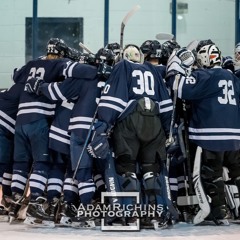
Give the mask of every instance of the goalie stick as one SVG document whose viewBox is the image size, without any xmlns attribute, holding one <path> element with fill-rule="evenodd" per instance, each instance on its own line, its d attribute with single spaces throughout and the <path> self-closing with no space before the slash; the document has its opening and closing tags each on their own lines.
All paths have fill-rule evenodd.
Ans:
<svg viewBox="0 0 240 240">
<path fill-rule="evenodd" d="M 120 44 L 121 56 L 122 54 L 123 48 L 123 44 L 124 30 L 127 23 L 129 19 L 133 15 L 141 8 L 139 7 L 141 6 L 137 5 L 133 7 L 126 15 L 123 19 L 121 23 L 120 36 Z"/>
</svg>

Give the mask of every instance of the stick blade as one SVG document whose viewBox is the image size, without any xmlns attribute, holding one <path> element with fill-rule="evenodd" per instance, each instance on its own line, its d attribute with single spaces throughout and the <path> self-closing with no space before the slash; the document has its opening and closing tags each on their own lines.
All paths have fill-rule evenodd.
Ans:
<svg viewBox="0 0 240 240">
<path fill-rule="evenodd" d="M 140 5 L 135 5 L 127 14 L 124 18 L 122 22 L 122 26 L 123 24 L 125 26 L 131 16 L 140 9 Z"/>
<path fill-rule="evenodd" d="M 174 37 L 174 35 L 169 33 L 160 33 L 156 34 L 155 38 L 159 40 L 172 40 Z"/>
<path fill-rule="evenodd" d="M 194 40 L 190 42 L 186 47 L 187 49 L 191 51 L 195 49 L 196 49 L 197 46 L 199 42 L 198 40 Z"/>
</svg>

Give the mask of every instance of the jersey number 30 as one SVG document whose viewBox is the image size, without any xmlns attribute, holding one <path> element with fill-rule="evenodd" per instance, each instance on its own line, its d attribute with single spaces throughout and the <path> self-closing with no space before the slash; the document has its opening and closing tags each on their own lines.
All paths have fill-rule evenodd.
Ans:
<svg viewBox="0 0 240 240">
<path fill-rule="evenodd" d="M 142 71 L 138 70 L 134 70 L 132 73 L 132 77 L 137 78 L 137 87 L 133 87 L 133 89 L 134 93 L 143 95 L 142 94 L 145 92 L 148 95 L 155 95 L 154 86 L 154 78 L 151 72 L 150 71 L 146 71 L 143 73 Z"/>
<path fill-rule="evenodd" d="M 218 100 L 220 104 L 229 104 L 236 105 L 236 99 L 234 97 L 234 89 L 233 84 L 231 80 L 220 80 L 218 84 L 219 87 L 222 88 L 223 93 L 223 97 L 218 97 Z"/>
</svg>

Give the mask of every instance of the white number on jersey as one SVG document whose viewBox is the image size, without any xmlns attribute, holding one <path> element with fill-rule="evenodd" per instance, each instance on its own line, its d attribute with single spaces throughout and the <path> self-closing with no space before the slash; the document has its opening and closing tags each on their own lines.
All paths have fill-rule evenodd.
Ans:
<svg viewBox="0 0 240 240">
<path fill-rule="evenodd" d="M 132 73 L 132 77 L 136 77 L 137 79 L 137 83 L 138 87 L 133 87 L 133 91 L 134 93 L 142 95 L 144 92 L 149 95 L 153 95 L 155 94 L 154 87 L 154 78 L 151 72 L 150 71 L 146 71 L 143 73 L 142 71 L 138 70 L 134 70 Z"/>
<path fill-rule="evenodd" d="M 34 67 L 30 69 L 29 77 L 28 75 L 27 81 L 32 78 L 36 77 L 40 77 L 42 79 L 44 78 L 45 70 L 45 69 L 41 67 L 40 68 L 36 68 Z"/>
<path fill-rule="evenodd" d="M 220 104 L 229 104 L 236 105 L 236 99 L 234 97 L 234 89 L 233 84 L 231 80 L 220 80 L 218 84 L 219 87 L 222 88 L 223 93 L 223 97 L 218 97 L 218 100 Z"/>
</svg>

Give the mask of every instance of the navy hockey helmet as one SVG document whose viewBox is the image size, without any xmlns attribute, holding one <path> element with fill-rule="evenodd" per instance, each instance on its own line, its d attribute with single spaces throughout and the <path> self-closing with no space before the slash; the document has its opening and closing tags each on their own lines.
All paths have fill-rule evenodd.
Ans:
<svg viewBox="0 0 240 240">
<path fill-rule="evenodd" d="M 108 79 L 112 71 L 113 67 L 115 63 L 115 56 L 116 56 L 112 50 L 104 48 L 100 48 L 96 54 L 95 56 L 96 58 L 96 64 L 98 67 L 98 77 L 101 79 Z"/>
<path fill-rule="evenodd" d="M 68 47 L 68 50 L 66 54 L 66 57 L 74 61 L 80 61 L 82 54 L 81 52 L 74 48 Z"/>
<path fill-rule="evenodd" d="M 145 60 L 147 60 L 153 58 L 160 58 L 161 56 L 161 45 L 159 41 L 155 40 L 146 40 L 141 46 L 140 48 L 142 52 L 144 55 Z"/>
<path fill-rule="evenodd" d="M 168 60 L 168 59 L 172 53 L 174 49 L 180 49 L 180 45 L 174 40 L 169 40 L 165 42 L 163 42 L 161 48 L 162 46 L 161 56 L 160 60 L 163 65 L 166 65 Z"/>
<path fill-rule="evenodd" d="M 115 56 L 114 52 L 110 49 L 102 48 L 100 48 L 96 54 L 95 57 L 96 57 L 96 61 L 99 62 L 103 62 L 110 66 L 113 66 L 115 63 Z"/>
<path fill-rule="evenodd" d="M 96 64 L 96 58 L 94 54 L 90 53 L 82 53 L 80 57 L 79 62 L 82 63 L 91 65 L 95 66 Z"/>
<path fill-rule="evenodd" d="M 115 55 L 115 62 L 118 62 L 120 59 L 120 55 L 121 51 L 120 48 L 120 44 L 116 42 L 112 43 L 108 43 L 105 47 L 105 49 L 109 49 L 112 50 Z"/>
<path fill-rule="evenodd" d="M 105 47 L 105 49 L 109 49 L 113 51 L 113 53 L 117 55 L 118 54 L 120 54 L 120 43 L 119 45 L 116 41 L 115 43 L 108 43 Z"/>
<path fill-rule="evenodd" d="M 47 44 L 46 52 L 47 50 L 47 55 L 50 54 L 57 55 L 62 57 L 66 57 L 66 56 L 68 52 L 68 47 L 64 41 L 65 40 L 63 40 L 59 38 L 50 38 Z"/>
</svg>

